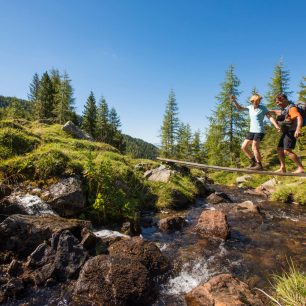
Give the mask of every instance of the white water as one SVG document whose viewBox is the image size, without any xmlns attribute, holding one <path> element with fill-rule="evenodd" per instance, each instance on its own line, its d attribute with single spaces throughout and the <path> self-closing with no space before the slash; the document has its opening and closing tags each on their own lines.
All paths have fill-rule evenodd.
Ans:
<svg viewBox="0 0 306 306">
<path fill-rule="evenodd" d="M 218 258 L 226 256 L 227 252 L 224 246 L 224 243 L 222 242 L 219 247 L 219 251 L 217 251 L 215 255 L 208 257 L 210 258 L 200 257 L 195 259 L 184 264 L 179 274 L 173 278 L 169 279 L 167 283 L 162 286 L 161 293 L 169 295 L 180 295 L 186 293 L 190 291 L 199 285 L 206 282 L 213 276 L 220 273 L 220 267 L 212 268 L 214 267 L 214 263 Z M 226 273 L 227 271 L 225 270 L 221 273 Z"/>
<path fill-rule="evenodd" d="M 16 204 L 23 207 L 24 210 L 30 215 L 57 215 L 46 202 L 42 201 L 38 196 L 34 195 L 27 194 L 24 196 L 16 196 L 12 197 Z"/>
<path fill-rule="evenodd" d="M 130 238 L 130 236 L 126 235 L 123 234 L 117 231 L 112 231 L 110 230 L 105 229 L 101 230 L 97 230 L 92 232 L 98 237 L 103 238 L 115 237 L 119 237 Z"/>
</svg>

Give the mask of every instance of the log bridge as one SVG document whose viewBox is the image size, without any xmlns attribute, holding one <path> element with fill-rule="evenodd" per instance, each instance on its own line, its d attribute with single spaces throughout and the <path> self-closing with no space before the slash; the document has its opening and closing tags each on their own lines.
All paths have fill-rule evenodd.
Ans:
<svg viewBox="0 0 306 306">
<path fill-rule="evenodd" d="M 218 171 L 237 172 L 249 174 L 259 174 L 266 175 L 279 176 L 283 176 L 306 177 L 306 173 L 297 173 L 285 172 L 285 173 L 269 171 L 259 170 L 255 170 L 239 168 L 234 168 L 218 166 L 208 165 L 184 161 L 169 159 L 157 157 L 157 160 L 167 163 L 172 164 L 178 164 L 192 168 L 196 168 L 208 170 L 210 169 L 213 170 Z"/>
</svg>

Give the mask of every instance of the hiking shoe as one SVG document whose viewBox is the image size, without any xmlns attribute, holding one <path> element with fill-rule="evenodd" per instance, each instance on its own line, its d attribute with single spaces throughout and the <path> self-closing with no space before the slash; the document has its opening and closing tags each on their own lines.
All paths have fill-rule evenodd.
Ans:
<svg viewBox="0 0 306 306">
<path fill-rule="evenodd" d="M 254 157 L 248 161 L 250 161 L 250 165 L 246 168 L 250 168 L 249 169 L 256 166 L 256 162 L 257 163 L 255 158 Z"/>
<path fill-rule="evenodd" d="M 257 161 L 255 166 L 250 168 L 250 170 L 263 170 L 263 167 L 261 163 L 260 162 L 258 163 Z"/>
</svg>

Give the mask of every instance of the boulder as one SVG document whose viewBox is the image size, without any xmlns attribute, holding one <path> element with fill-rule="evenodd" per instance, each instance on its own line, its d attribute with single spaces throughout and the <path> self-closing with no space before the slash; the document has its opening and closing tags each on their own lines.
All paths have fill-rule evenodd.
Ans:
<svg viewBox="0 0 306 306">
<path fill-rule="evenodd" d="M 190 199 L 185 196 L 181 191 L 175 189 L 171 191 L 171 199 L 172 197 L 171 204 L 171 208 L 176 209 L 183 209 L 189 206 L 191 202 Z"/>
<path fill-rule="evenodd" d="M 173 216 L 175 217 L 170 217 L 162 219 L 159 222 L 159 228 L 161 232 L 172 232 L 179 231 L 183 229 L 183 227 L 187 225 L 187 223 L 185 219 L 179 216 Z"/>
<path fill-rule="evenodd" d="M 167 183 L 170 179 L 171 175 L 175 173 L 175 171 L 173 170 L 168 169 L 166 166 L 162 165 L 152 170 L 149 170 L 144 173 L 144 178 L 146 178 L 150 181 L 161 182 Z"/>
<path fill-rule="evenodd" d="M 87 133 L 76 126 L 72 121 L 68 121 L 62 128 L 63 130 L 74 137 L 79 139 L 83 139 L 91 141 L 94 141 L 93 137 Z"/>
<path fill-rule="evenodd" d="M 265 182 L 256 188 L 255 191 L 260 194 L 264 194 L 264 195 L 268 196 L 274 192 L 275 192 L 278 181 L 274 178 Z"/>
<path fill-rule="evenodd" d="M 140 263 L 134 260 L 123 258 L 113 257 L 105 255 L 98 255 L 88 260 L 83 267 L 81 271 L 73 292 L 73 297 L 74 305 L 107 305 L 111 306 L 136 305 L 150 305 L 154 297 L 154 291 L 148 270 Z M 88 304 L 89 300 L 92 304 Z"/>
<path fill-rule="evenodd" d="M 236 178 L 236 183 L 238 187 L 242 187 L 244 184 L 244 183 L 248 182 L 251 178 L 251 176 L 249 175 L 242 175 L 244 176 L 240 176 Z"/>
<path fill-rule="evenodd" d="M 209 237 L 220 238 L 225 240 L 228 236 L 229 232 L 229 227 L 227 221 L 226 215 L 221 211 L 213 210 L 209 210 L 202 212 L 199 218 L 198 222 L 196 226 L 196 230 L 198 234 L 205 237 Z"/>
<path fill-rule="evenodd" d="M 206 198 L 207 203 L 214 204 L 224 203 L 224 202 L 228 203 L 232 202 L 232 201 L 229 196 L 222 192 L 215 192 L 211 194 Z"/>
<path fill-rule="evenodd" d="M 66 219 L 56 216 L 41 216 L 19 215 L 12 215 L 4 220 L 0 225 L 0 251 L 13 251 L 20 257 L 24 258 L 34 251 L 38 245 L 51 238 L 52 234 L 68 230 L 78 238 L 81 237 L 81 232 L 84 227 L 90 228 L 92 224 L 88 221 L 86 221 L 71 219 Z"/>
<path fill-rule="evenodd" d="M 85 204 L 85 198 L 82 187 L 82 183 L 80 179 L 76 177 L 70 177 L 66 178 L 55 184 L 51 185 L 47 191 L 43 193 L 42 197 L 52 208 L 55 211 L 62 217 L 71 217 L 75 216 L 84 208 Z"/>
<path fill-rule="evenodd" d="M 162 274 L 169 270 L 170 266 L 167 258 L 163 255 L 158 247 L 152 242 L 146 241 L 139 237 L 134 237 L 127 240 L 123 240 L 116 242 L 109 247 L 109 252 L 110 256 L 114 257 L 125 258 L 138 261 L 145 266 L 153 276 Z"/>
<path fill-rule="evenodd" d="M 251 201 L 245 201 L 241 203 L 240 203 L 235 206 L 235 211 L 239 212 L 248 213 L 258 213 L 259 211 L 259 207 Z"/>
<path fill-rule="evenodd" d="M 83 246 L 69 231 L 62 231 L 64 232 L 53 234 L 51 241 L 51 246 L 46 245 L 46 243 L 43 243 L 37 247 L 35 251 L 29 256 L 27 266 L 31 268 L 37 268 L 33 274 L 33 276 L 36 286 L 44 283 L 49 279 L 60 281 L 64 281 L 67 279 L 77 278 L 80 270 L 88 257 L 88 253 Z"/>
<path fill-rule="evenodd" d="M 265 305 L 258 296 L 251 292 L 251 291 L 247 284 L 246 284 L 229 274 L 223 274 L 215 276 L 206 283 L 198 286 L 185 295 L 186 302 L 188 306 L 243 306 L 247 305 L 258 306 L 263 306 Z"/>
</svg>

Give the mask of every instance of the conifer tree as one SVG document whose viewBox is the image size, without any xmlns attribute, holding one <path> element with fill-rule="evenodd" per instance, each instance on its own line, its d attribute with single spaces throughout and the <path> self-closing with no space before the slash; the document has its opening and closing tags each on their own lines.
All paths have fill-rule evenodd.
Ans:
<svg viewBox="0 0 306 306">
<path fill-rule="evenodd" d="M 60 79 L 58 84 L 56 86 L 56 90 L 54 98 L 55 98 L 55 103 L 54 114 L 56 122 L 63 124 L 67 121 L 72 119 L 73 115 L 72 116 L 73 110 L 74 99 L 73 96 L 73 89 L 71 85 L 71 81 L 68 76 L 67 72 L 65 72 L 62 79 Z"/>
<path fill-rule="evenodd" d="M 176 153 L 176 157 L 180 159 L 186 160 L 190 160 L 191 156 L 191 146 L 192 134 L 191 129 L 189 124 L 180 123 L 179 125 L 177 138 Z"/>
<path fill-rule="evenodd" d="M 54 99 L 54 89 L 50 78 L 48 72 L 45 72 L 42 76 L 41 80 L 39 84 L 38 94 L 38 98 L 34 108 L 35 112 L 35 117 L 38 119 L 42 119 L 51 118 L 53 117 Z"/>
<path fill-rule="evenodd" d="M 28 99 L 33 103 L 35 103 L 36 102 L 38 98 L 39 84 L 40 83 L 39 76 L 36 72 L 33 77 L 32 81 L 29 87 Z"/>
<path fill-rule="evenodd" d="M 219 165 L 235 165 L 239 159 L 240 153 L 240 145 L 244 135 L 244 129 L 242 128 L 244 125 L 245 115 L 237 110 L 236 109 L 230 99 L 231 94 L 238 97 L 240 93 L 238 89 L 240 82 L 236 75 L 234 73 L 234 68 L 232 64 L 226 72 L 225 81 L 221 84 L 222 90 L 216 98 L 218 100 L 218 104 L 211 117 L 209 118 L 210 124 L 207 134 L 207 139 L 205 145 L 207 151 L 209 163 L 216 163 Z"/>
<path fill-rule="evenodd" d="M 266 95 L 267 103 L 267 107 L 270 108 L 275 108 L 275 103 L 274 98 L 276 94 L 281 93 L 286 94 L 288 98 L 292 93 L 293 92 L 289 90 L 289 84 L 290 78 L 289 71 L 284 69 L 284 65 L 282 60 L 275 66 L 273 76 L 270 83 L 268 85 L 269 90 L 268 91 Z"/>
<path fill-rule="evenodd" d="M 306 103 L 306 77 L 303 77 L 302 81 L 300 83 L 300 89 L 298 93 L 298 100 L 301 101 L 305 102 Z"/>
<path fill-rule="evenodd" d="M 110 140 L 110 132 L 111 134 L 110 128 L 111 130 L 109 119 L 110 116 L 108 104 L 103 96 L 100 100 L 99 105 L 97 111 L 97 140 L 108 143 Z"/>
<path fill-rule="evenodd" d="M 84 106 L 82 125 L 82 129 L 83 129 L 87 132 L 93 137 L 97 136 L 96 135 L 96 128 L 97 112 L 96 101 L 93 92 L 91 91 L 86 103 L 85 108 Z"/>
<path fill-rule="evenodd" d="M 161 135 L 160 133 L 161 141 L 161 156 L 168 157 L 173 157 L 175 153 L 175 144 L 178 130 L 179 126 L 178 112 L 178 108 L 174 91 L 171 89 L 168 99 L 161 129 Z"/>
<path fill-rule="evenodd" d="M 121 122 L 116 110 L 114 109 L 116 108 L 112 107 L 109 113 L 109 123 L 110 129 L 109 136 L 110 138 L 109 143 L 115 147 L 121 152 L 124 152 L 125 148 L 125 144 L 124 141 L 123 136 L 120 129 L 121 125 Z"/>
<path fill-rule="evenodd" d="M 193 135 L 191 145 L 191 159 L 193 162 L 202 163 L 205 161 L 205 157 L 203 145 L 201 143 L 200 136 L 200 132 L 198 129 Z"/>
</svg>

